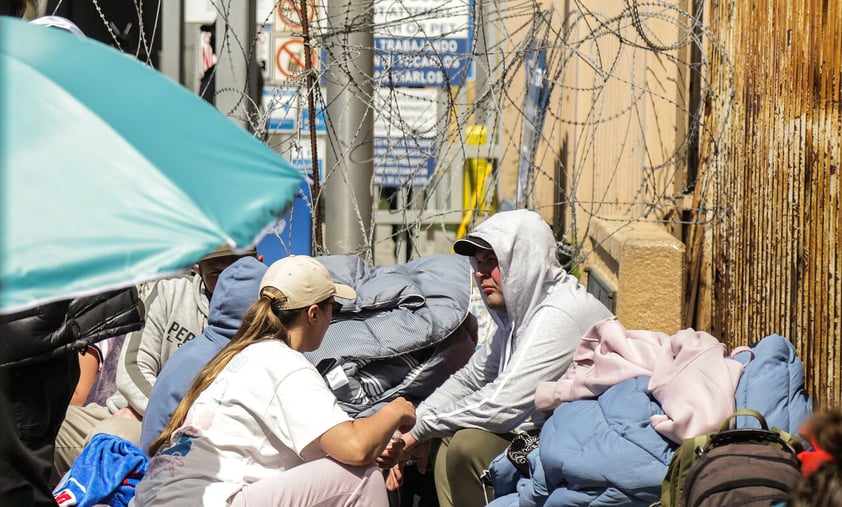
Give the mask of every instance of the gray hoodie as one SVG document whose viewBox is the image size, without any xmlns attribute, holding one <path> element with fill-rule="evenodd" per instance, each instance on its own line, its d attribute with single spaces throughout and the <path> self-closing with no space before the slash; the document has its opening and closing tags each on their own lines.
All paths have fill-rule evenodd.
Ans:
<svg viewBox="0 0 842 507">
<path fill-rule="evenodd" d="M 201 277 L 197 274 L 159 280 L 144 301 L 147 313 L 146 324 L 142 330 L 127 335 L 118 364 L 116 380 L 118 391 L 106 401 L 106 405 L 112 414 L 127 404 L 140 414 L 144 414 L 152 388 L 162 367 L 179 347 L 201 333 L 207 324 L 209 303 Z"/>
<path fill-rule="evenodd" d="M 492 246 L 498 260 L 507 315 L 488 309 L 498 326 L 497 332 L 473 354 L 467 365 L 453 375 L 417 408 L 417 423 L 410 433 L 419 441 L 450 435 L 463 428 L 476 428 L 496 433 L 535 430 L 543 421 L 535 416 L 534 395 L 537 384 L 542 381 L 558 379 L 567 369 L 579 340 L 595 322 L 614 315 L 584 289 L 574 277 L 566 273 L 557 260 L 557 245 L 549 226 L 537 213 L 525 210 L 515 210 L 496 214 L 475 228 L 470 234 L 485 240 Z"/>
</svg>

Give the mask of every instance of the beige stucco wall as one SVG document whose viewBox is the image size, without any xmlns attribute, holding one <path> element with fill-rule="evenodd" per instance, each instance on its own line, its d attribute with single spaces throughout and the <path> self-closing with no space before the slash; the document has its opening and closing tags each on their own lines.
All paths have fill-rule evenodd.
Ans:
<svg viewBox="0 0 842 507">
<path fill-rule="evenodd" d="M 618 35 L 609 30 L 599 30 L 597 20 L 626 19 L 628 3 L 621 0 L 557 0 L 545 3 L 544 8 L 553 8 L 549 75 L 554 84 L 536 160 L 535 187 L 530 206 L 550 221 L 562 211 L 558 230 L 564 231 L 569 239 L 584 242 L 591 219 L 608 216 L 656 222 L 675 216 L 675 203 L 687 185 L 685 140 L 688 132 L 690 75 L 688 34 L 682 31 L 683 24 L 671 18 L 645 17 L 642 28 L 649 37 L 675 49 L 660 51 L 650 50 L 628 20 L 617 24 Z M 508 82 L 498 142 L 503 146 L 499 189 L 501 198 L 514 197 L 520 144 L 523 126 L 522 111 L 526 80 L 521 66 Z M 507 20 L 505 31 L 513 37 L 503 42 L 505 52 L 513 52 L 527 34 L 521 17 Z M 690 10 L 690 1 L 675 1 L 677 10 Z"/>
<path fill-rule="evenodd" d="M 584 282 L 590 276 L 598 276 L 614 290 L 615 314 L 627 329 L 643 329 L 660 331 L 673 334 L 683 326 L 684 296 L 684 246 L 661 227 L 655 224 L 640 222 L 629 224 L 619 220 L 613 221 L 596 219 L 592 221 L 588 241 L 593 253 L 589 258 L 583 273 Z"/>
</svg>

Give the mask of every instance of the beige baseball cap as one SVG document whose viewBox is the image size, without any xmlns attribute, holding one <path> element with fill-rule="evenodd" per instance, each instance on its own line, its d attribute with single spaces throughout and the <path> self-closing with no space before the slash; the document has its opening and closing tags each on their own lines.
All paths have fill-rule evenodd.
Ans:
<svg viewBox="0 0 842 507">
<path fill-rule="evenodd" d="M 278 260 L 271 264 L 262 278 L 260 285 L 261 290 L 265 287 L 273 287 L 279 290 L 287 297 L 287 301 L 282 305 L 282 309 L 292 310 L 306 307 L 323 301 L 332 296 L 353 300 L 357 297 L 355 290 L 347 285 L 334 283 L 327 268 L 315 259 L 304 255 L 293 255 Z"/>
<path fill-rule="evenodd" d="M 223 244 L 201 258 L 199 262 L 215 259 L 220 257 L 235 256 L 255 256 L 257 253 L 256 249 L 253 247 L 240 253 L 235 252 L 227 245 Z"/>
</svg>

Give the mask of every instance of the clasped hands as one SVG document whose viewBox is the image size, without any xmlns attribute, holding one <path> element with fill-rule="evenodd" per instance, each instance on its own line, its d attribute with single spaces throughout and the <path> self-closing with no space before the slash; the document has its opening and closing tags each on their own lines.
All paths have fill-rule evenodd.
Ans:
<svg viewBox="0 0 842 507">
<path fill-rule="evenodd" d="M 417 461 L 417 470 L 423 475 L 426 471 L 429 458 L 431 440 L 418 442 L 408 433 L 403 433 L 399 439 L 395 439 L 388 445 L 377 459 L 378 467 L 385 473 L 389 473 L 386 477 L 386 486 L 389 491 L 397 490 L 402 485 L 404 476 L 404 468 L 410 457 L 415 457 Z"/>
</svg>

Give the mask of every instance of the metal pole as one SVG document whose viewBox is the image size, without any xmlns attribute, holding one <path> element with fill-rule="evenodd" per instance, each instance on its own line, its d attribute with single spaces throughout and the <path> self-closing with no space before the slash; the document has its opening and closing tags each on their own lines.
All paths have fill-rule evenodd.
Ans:
<svg viewBox="0 0 842 507">
<path fill-rule="evenodd" d="M 321 194 L 325 211 L 325 246 L 329 254 L 356 253 L 370 259 L 372 255 L 373 161 L 373 111 L 371 107 L 373 100 L 373 0 L 350 0 L 346 2 L 330 1 L 327 8 L 328 28 L 325 38 L 326 61 L 327 145 L 325 157 L 325 183 Z"/>
<path fill-rule="evenodd" d="M 319 203 L 321 190 L 321 176 L 318 163 L 319 157 L 317 139 L 315 93 L 317 84 L 316 77 L 313 67 L 313 56 L 309 25 L 308 0 L 300 0 L 300 6 L 302 33 L 304 44 L 304 54 L 306 78 L 306 95 L 309 120 L 309 132 L 311 155 L 311 165 L 313 177 L 312 194 L 313 202 Z M 317 205 L 314 210 L 313 231 L 315 246 L 314 251 L 324 251 L 324 245 L 322 223 L 322 207 Z"/>
<path fill-rule="evenodd" d="M 175 0 L 177 1 L 162 2 L 161 7 L 162 11 L 161 20 L 161 48 L 160 69 L 166 76 L 184 85 L 184 67 L 182 63 L 182 51 L 184 44 L 183 28 L 184 24 L 184 0 Z"/>
<path fill-rule="evenodd" d="M 245 2 L 228 0 L 218 3 L 219 15 L 216 22 L 217 60 L 215 75 L 215 96 L 214 103 L 218 109 L 243 127 L 248 127 L 248 113 L 251 109 L 254 98 L 254 80 L 249 78 L 254 72 L 251 63 L 254 59 L 253 49 L 256 33 L 256 0 L 249 0 Z"/>
</svg>

